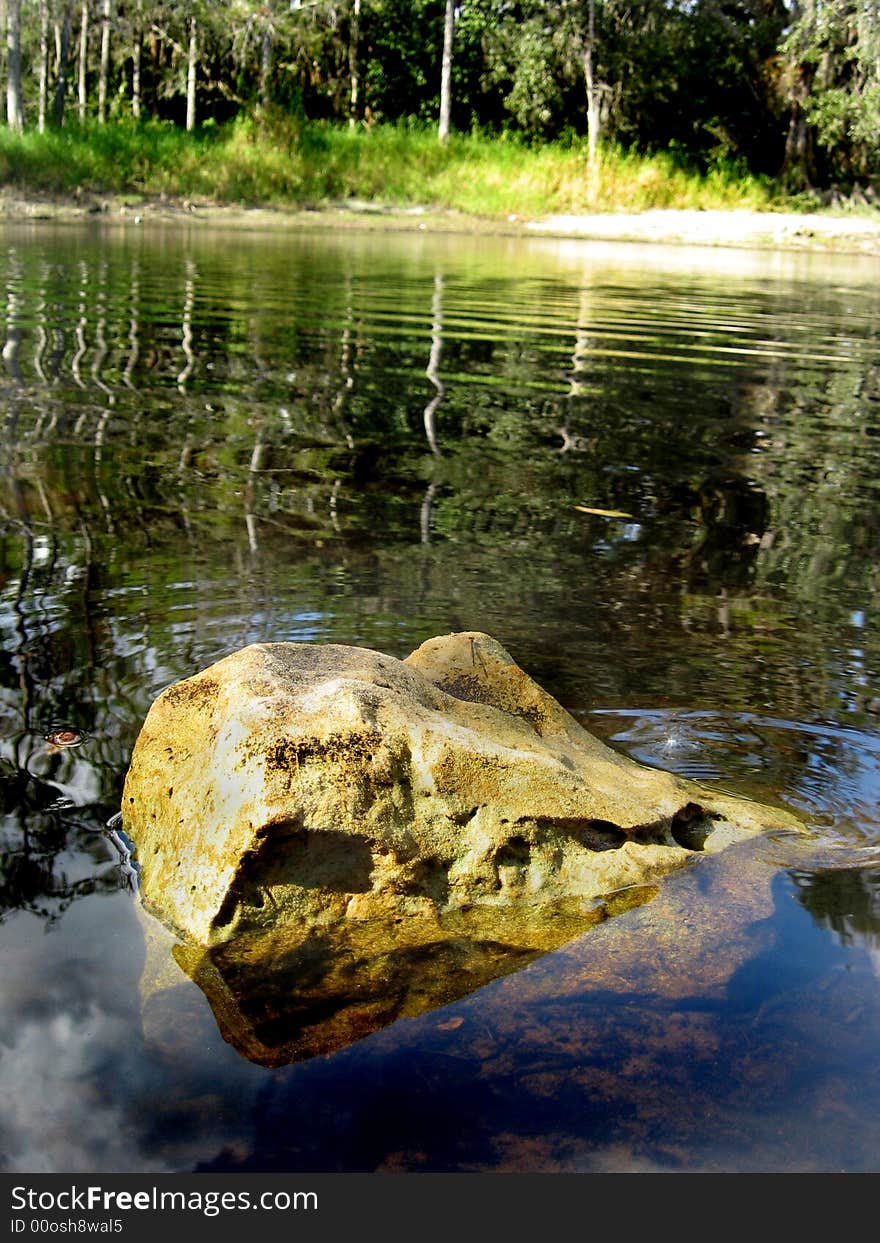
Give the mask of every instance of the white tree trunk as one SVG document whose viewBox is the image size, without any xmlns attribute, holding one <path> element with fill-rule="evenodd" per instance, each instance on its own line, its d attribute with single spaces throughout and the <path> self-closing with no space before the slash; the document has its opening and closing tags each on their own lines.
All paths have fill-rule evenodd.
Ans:
<svg viewBox="0 0 880 1243">
<path fill-rule="evenodd" d="M 48 94 L 49 30 L 49 14 L 47 0 L 39 0 L 40 38 L 38 76 L 38 133 L 45 133 Z"/>
<path fill-rule="evenodd" d="M 20 18 L 21 0 L 8 0 L 6 37 L 7 45 L 7 125 L 13 131 L 19 133 L 24 130 L 24 118 L 22 96 Z"/>
<path fill-rule="evenodd" d="M 100 62 L 98 96 L 98 117 L 99 123 L 105 123 L 106 119 L 110 53 L 110 28 L 111 0 L 103 0 L 101 19 L 102 24 L 101 35 Z"/>
<path fill-rule="evenodd" d="M 440 109 L 438 132 L 439 141 L 444 144 L 449 137 L 451 104 L 451 77 L 455 11 L 454 6 L 454 0 L 446 0 L 443 48 L 441 70 Z"/>
<path fill-rule="evenodd" d="M 194 131 L 196 124 L 196 78 L 197 56 L 197 23 L 194 16 L 190 20 L 190 31 L 187 76 L 186 130 L 190 132 Z"/>
<path fill-rule="evenodd" d="M 601 119 L 599 90 L 595 79 L 593 58 L 595 39 L 595 0 L 590 0 L 589 9 L 587 44 L 584 53 L 584 71 L 587 99 L 587 123 L 588 167 L 591 172 L 596 164 Z"/>
<path fill-rule="evenodd" d="M 356 127 L 359 102 L 359 80 L 358 57 L 360 10 L 361 6 L 360 0 L 353 0 L 352 18 L 350 31 L 349 52 L 350 97 L 349 108 L 349 128 Z"/>
<path fill-rule="evenodd" d="M 78 62 L 78 114 L 80 122 L 84 123 L 86 118 L 87 96 L 87 65 L 88 43 L 88 23 L 89 19 L 88 0 L 82 0 L 81 13 L 81 23 Z"/>
<path fill-rule="evenodd" d="M 139 120 L 141 113 L 141 60 L 143 36 L 142 15 L 142 0 L 137 0 L 136 7 L 134 36 L 132 54 L 132 115 L 135 120 Z"/>
</svg>

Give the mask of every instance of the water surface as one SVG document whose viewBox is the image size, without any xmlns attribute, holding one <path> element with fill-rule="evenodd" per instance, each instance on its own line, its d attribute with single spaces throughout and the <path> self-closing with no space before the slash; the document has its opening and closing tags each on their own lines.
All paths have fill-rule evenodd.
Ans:
<svg viewBox="0 0 880 1243">
<path fill-rule="evenodd" d="M 255 233 L 185 226 L 5 225 L 0 236 L 0 296 L 5 304 L 0 399 L 0 748 L 4 989 L 0 1027 L 3 1162 L 8 1171 L 323 1170 L 869 1170 L 878 1167 L 878 1052 L 880 691 L 876 618 L 880 532 L 880 270 L 859 258 L 381 233 Z M 248 1060 L 223 1039 L 204 994 L 181 972 L 163 992 L 151 987 L 150 931 L 129 889 L 130 870 L 107 828 L 140 724 L 157 692 L 243 644 L 261 639 L 362 644 L 402 657 L 433 633 L 488 630 L 586 726 L 637 759 L 794 808 L 807 828 L 697 860 L 650 897 L 519 970 L 330 1054 L 271 1069 Z M 52 744 L 66 726 L 80 745 Z"/>
</svg>

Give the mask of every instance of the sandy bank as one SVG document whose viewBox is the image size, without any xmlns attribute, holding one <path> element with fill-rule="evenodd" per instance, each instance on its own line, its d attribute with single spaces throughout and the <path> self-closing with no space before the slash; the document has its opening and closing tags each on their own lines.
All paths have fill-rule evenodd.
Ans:
<svg viewBox="0 0 880 1243">
<path fill-rule="evenodd" d="M 745 211 L 650 210 L 639 214 L 603 214 L 552 216 L 526 224 L 527 230 L 554 235 L 577 236 L 596 239 L 675 243 L 693 245 L 787 248 L 814 248 L 880 254 L 880 212 L 870 216 Z"/>
<path fill-rule="evenodd" d="M 570 237 L 608 241 L 625 241 L 765 249 L 807 249 L 880 255 L 880 211 L 869 215 L 767 212 L 743 210 L 650 210 L 639 213 L 603 213 L 552 215 L 537 219 L 516 216 L 494 219 L 423 207 L 397 208 L 354 200 L 315 209 L 241 206 L 175 199 L 85 195 L 77 199 L 59 199 L 48 196 L 24 196 L 7 187 L 0 191 L 0 221 L 97 221 L 137 227 L 155 221 L 185 221 L 195 227 L 214 224 L 252 229 L 311 228 L 407 230 L 454 233 Z"/>
</svg>

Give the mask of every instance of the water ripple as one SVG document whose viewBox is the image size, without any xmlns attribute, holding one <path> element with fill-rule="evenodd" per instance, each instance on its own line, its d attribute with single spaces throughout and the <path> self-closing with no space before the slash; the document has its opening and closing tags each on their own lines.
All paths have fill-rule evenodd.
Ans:
<svg viewBox="0 0 880 1243">
<path fill-rule="evenodd" d="M 747 713 L 731 714 L 660 709 L 591 712 L 587 724 L 597 729 L 608 742 L 640 762 L 662 768 L 699 781 L 722 782 L 727 790 L 781 801 L 803 816 L 811 832 L 828 842 L 861 846 L 880 843 L 880 735 L 828 721 L 805 723 Z"/>
</svg>

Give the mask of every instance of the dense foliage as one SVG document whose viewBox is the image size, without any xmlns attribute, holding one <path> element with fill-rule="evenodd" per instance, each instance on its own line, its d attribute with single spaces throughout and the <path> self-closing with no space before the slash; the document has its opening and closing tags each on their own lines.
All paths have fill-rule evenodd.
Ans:
<svg viewBox="0 0 880 1243">
<path fill-rule="evenodd" d="M 722 164 L 781 178 L 790 189 L 841 184 L 871 195 L 880 169 L 880 0 L 461 0 L 455 7 L 450 104 L 453 129 L 495 134 L 512 132 L 528 142 L 588 137 L 646 154 L 664 151 L 703 171 Z M 266 111 L 369 128 L 378 123 L 435 122 L 440 111 L 441 61 L 447 0 L 231 0 L 222 6 L 202 0 L 0 0 L 5 12 L 6 121 L 11 130 L 42 129 L 93 119 L 159 119 L 191 129 Z"/>
</svg>

